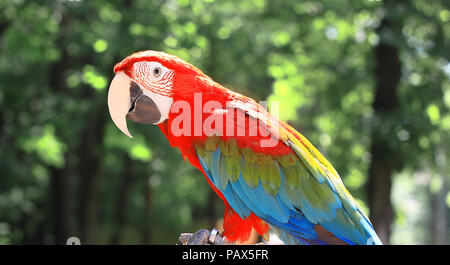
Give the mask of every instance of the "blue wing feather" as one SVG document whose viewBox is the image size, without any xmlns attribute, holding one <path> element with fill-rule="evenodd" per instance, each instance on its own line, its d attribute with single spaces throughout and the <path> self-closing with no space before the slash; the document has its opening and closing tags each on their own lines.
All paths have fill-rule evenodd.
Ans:
<svg viewBox="0 0 450 265">
<path fill-rule="evenodd" d="M 247 218 L 252 212 L 267 223 L 286 244 L 326 244 L 318 236 L 315 226 L 319 224 L 336 237 L 349 244 L 366 244 L 368 239 L 372 239 L 369 243 L 380 243 L 369 221 L 352 200 L 348 199 L 343 201 L 337 194 L 345 193 L 339 185 L 335 187 L 336 183 L 331 182 L 325 177 L 317 179 L 312 176 L 302 181 L 300 186 L 293 189 L 289 186 L 281 168 L 280 170 L 281 185 L 279 189 L 275 195 L 268 194 L 260 181 L 253 188 L 248 185 L 241 173 L 237 179 L 233 181 L 224 176 L 224 165 L 220 164 L 228 162 L 217 145 L 217 150 L 201 155 L 197 152 L 202 168 L 212 183 L 220 190 L 231 207 L 243 219 Z M 350 209 L 362 217 L 355 219 L 350 219 L 351 214 L 347 213 L 345 209 Z M 310 181 L 317 181 L 313 188 Z M 316 192 L 318 186 L 321 190 Z M 360 222 L 355 225 L 355 220 Z M 246 163 L 243 157 L 240 158 Z"/>
</svg>

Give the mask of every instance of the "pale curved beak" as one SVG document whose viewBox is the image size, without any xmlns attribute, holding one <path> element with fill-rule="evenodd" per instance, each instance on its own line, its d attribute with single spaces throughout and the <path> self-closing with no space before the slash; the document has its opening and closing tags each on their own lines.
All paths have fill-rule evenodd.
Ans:
<svg viewBox="0 0 450 265">
<path fill-rule="evenodd" d="M 115 124 L 123 133 L 131 138 L 133 138 L 129 132 L 127 126 L 126 120 L 126 116 L 131 106 L 130 99 L 130 92 L 129 88 L 131 83 L 131 79 L 123 72 L 119 72 L 113 79 L 110 85 L 108 95 L 108 106 L 110 115 L 112 119 Z"/>
<path fill-rule="evenodd" d="M 131 138 L 133 138 L 128 130 L 127 126 L 126 117 L 136 122 L 147 124 L 155 124 L 155 122 L 159 121 L 161 117 L 161 113 L 153 100 L 149 97 L 143 94 L 143 89 L 127 75 L 121 71 L 116 74 L 110 85 L 108 95 L 108 105 L 110 116 L 115 124 L 123 133 Z"/>
</svg>

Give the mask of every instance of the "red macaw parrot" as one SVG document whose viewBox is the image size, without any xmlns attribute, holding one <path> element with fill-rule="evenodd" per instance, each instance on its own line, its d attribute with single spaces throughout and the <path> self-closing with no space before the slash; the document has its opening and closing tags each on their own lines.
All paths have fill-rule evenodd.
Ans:
<svg viewBox="0 0 450 265">
<path fill-rule="evenodd" d="M 225 238 L 230 241 L 244 241 L 249 238 L 252 228 L 266 238 L 270 229 L 286 244 L 381 244 L 367 216 L 345 187 L 335 169 L 307 139 L 293 128 L 273 116 L 252 99 L 232 91 L 215 82 L 196 67 L 175 56 L 156 51 L 142 51 L 130 55 L 114 67 L 115 77 L 111 83 L 108 95 L 108 107 L 113 121 L 122 132 L 132 138 L 127 128 L 126 118 L 141 123 L 158 125 L 172 147 L 178 148 L 185 159 L 202 172 L 211 187 L 225 203 L 224 229 Z"/>
</svg>

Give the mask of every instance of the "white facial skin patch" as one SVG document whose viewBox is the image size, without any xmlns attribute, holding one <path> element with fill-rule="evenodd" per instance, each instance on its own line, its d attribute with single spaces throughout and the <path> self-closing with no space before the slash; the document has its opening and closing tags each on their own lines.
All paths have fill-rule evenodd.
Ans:
<svg viewBox="0 0 450 265">
<path fill-rule="evenodd" d="M 158 124 L 168 119 L 169 114 L 173 101 L 172 94 L 172 90 L 174 71 L 167 68 L 158 62 L 151 62 L 141 61 L 143 62 L 138 62 L 133 65 L 133 79 L 140 85 L 143 90 L 143 94 L 147 96 L 153 100 L 157 106 L 161 114 L 161 117 L 159 121 L 154 124 Z"/>
</svg>

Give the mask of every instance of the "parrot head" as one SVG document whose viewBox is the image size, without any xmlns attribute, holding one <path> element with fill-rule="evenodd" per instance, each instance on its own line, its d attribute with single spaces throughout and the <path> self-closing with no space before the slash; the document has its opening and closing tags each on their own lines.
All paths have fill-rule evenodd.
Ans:
<svg viewBox="0 0 450 265">
<path fill-rule="evenodd" d="M 127 57 L 114 67 L 115 76 L 110 85 L 108 95 L 108 106 L 111 118 L 115 124 L 123 133 L 132 138 L 128 130 L 126 120 L 127 118 L 138 123 L 151 124 L 158 124 L 168 119 L 175 92 L 185 87 L 186 80 L 193 80 L 197 76 L 206 76 L 199 69 L 175 56 L 161 52 L 149 50 L 135 53 Z"/>
</svg>

